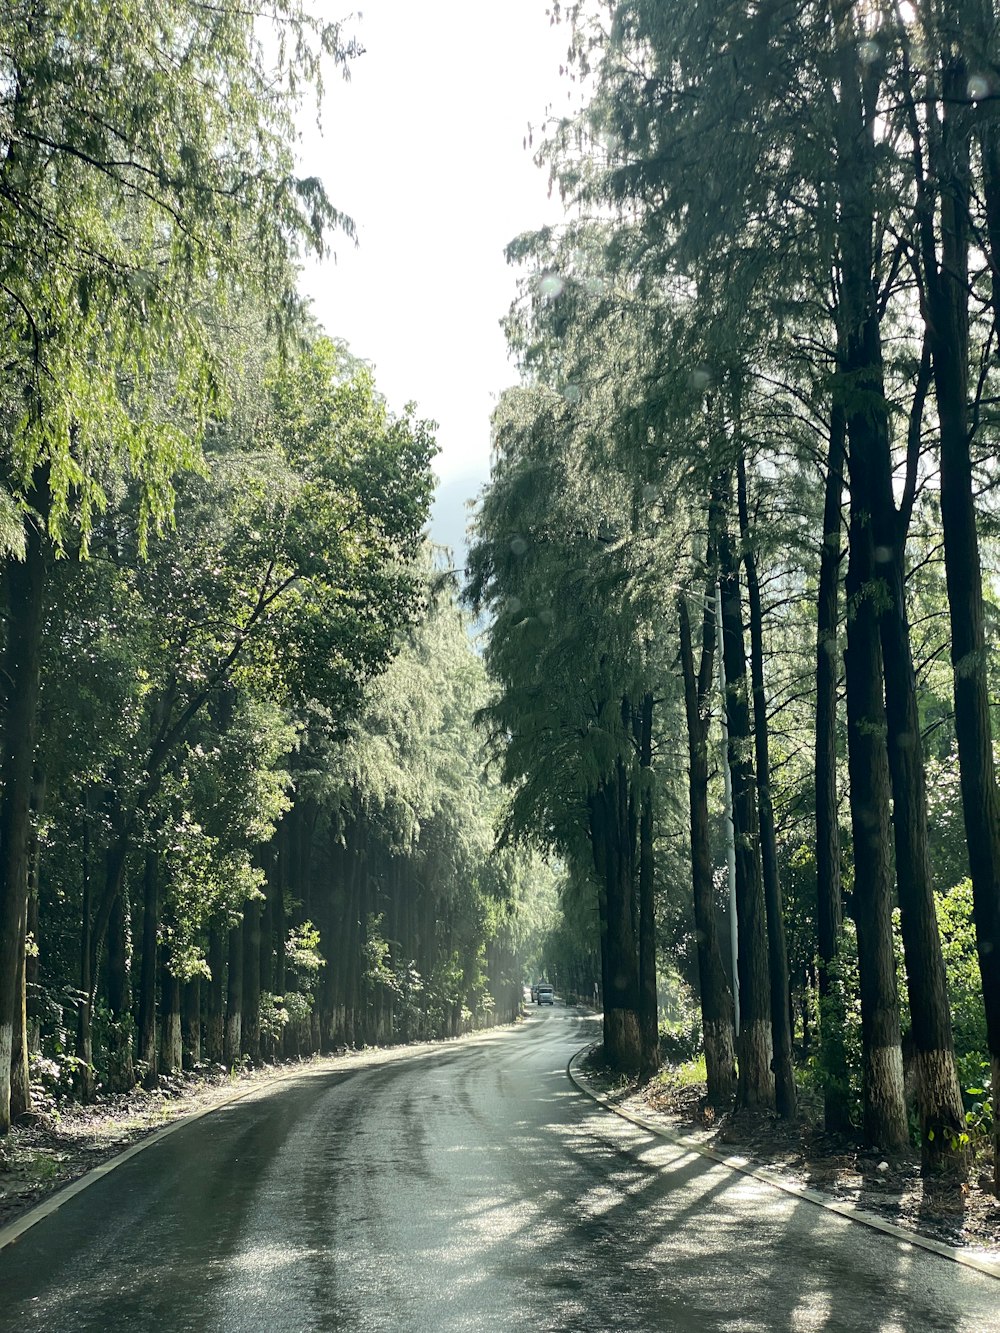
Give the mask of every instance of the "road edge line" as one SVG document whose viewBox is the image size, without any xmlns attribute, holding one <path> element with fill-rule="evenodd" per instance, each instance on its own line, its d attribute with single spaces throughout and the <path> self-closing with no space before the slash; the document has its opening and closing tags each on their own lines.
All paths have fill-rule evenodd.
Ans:
<svg viewBox="0 0 1000 1333">
<path fill-rule="evenodd" d="M 22 1235 L 84 1190 L 139 1153 L 179 1129 L 219 1109 L 231 1105 L 256 1092 L 266 1092 L 291 1079 L 315 1076 L 334 1071 L 327 1065 L 320 1067 L 306 1063 L 264 1082 L 257 1083 L 213 1104 L 179 1116 L 168 1124 L 153 1131 L 132 1145 L 58 1189 L 17 1218 L 0 1228 L 0 1251 L 15 1243 Z M 457 1039 L 446 1039 L 370 1049 L 419 1057 L 432 1053 L 432 1049 L 451 1046 L 457 1041 L 486 1039 L 516 1028 L 514 1024 L 504 1024 L 466 1034 Z M 349 1058 L 343 1068 L 350 1068 Z"/>
<path fill-rule="evenodd" d="M 235 1093 L 216 1103 L 185 1114 L 156 1130 L 54 1192 L 20 1217 L 0 1228 L 0 1251 L 17 1241 L 24 1233 L 59 1209 L 77 1195 L 141 1152 L 180 1129 L 219 1109 L 231 1105 L 255 1092 L 261 1091 L 308 1072 L 300 1069 L 280 1076 L 265 1084 L 258 1084 Z"/>
<path fill-rule="evenodd" d="M 576 1089 L 607 1110 L 641 1128 L 678 1146 L 711 1160 L 741 1174 L 749 1176 L 797 1199 L 803 1200 L 834 1214 L 950 1260 L 996 1280 L 1000 1280 L 1000 1263 L 963 1248 L 954 1247 L 886 1221 L 854 1204 L 837 1200 L 810 1187 L 778 1178 L 766 1169 L 752 1166 L 738 1158 L 728 1157 L 714 1149 L 617 1106 L 608 1096 L 589 1087 L 573 1069 L 573 1064 L 593 1048 L 587 1046 L 570 1057 L 566 1067 L 567 1077 Z"/>
</svg>

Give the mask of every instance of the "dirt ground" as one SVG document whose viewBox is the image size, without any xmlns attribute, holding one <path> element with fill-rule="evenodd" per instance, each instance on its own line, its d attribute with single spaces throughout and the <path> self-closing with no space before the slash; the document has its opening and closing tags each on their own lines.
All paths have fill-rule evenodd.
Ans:
<svg viewBox="0 0 1000 1333">
<path fill-rule="evenodd" d="M 891 1156 L 864 1148 L 847 1138 L 823 1133 L 806 1115 L 787 1123 L 770 1114 L 741 1112 L 715 1120 L 704 1104 L 704 1084 L 672 1085 L 669 1074 L 647 1084 L 623 1083 L 590 1066 L 586 1073 L 613 1102 L 629 1112 L 756 1167 L 762 1167 L 784 1179 L 853 1204 L 901 1227 L 952 1246 L 972 1246 L 1000 1260 L 1000 1201 L 989 1190 L 991 1178 L 985 1161 L 976 1162 L 967 1182 L 948 1178 L 923 1179 L 917 1155 Z"/>
</svg>

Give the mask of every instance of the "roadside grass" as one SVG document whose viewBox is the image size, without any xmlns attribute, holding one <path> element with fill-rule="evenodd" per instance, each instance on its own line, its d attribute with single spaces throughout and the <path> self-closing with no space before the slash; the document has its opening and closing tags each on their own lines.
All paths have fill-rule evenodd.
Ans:
<svg viewBox="0 0 1000 1333">
<path fill-rule="evenodd" d="M 707 1077 L 706 1065 L 704 1053 L 693 1058 L 675 1065 L 664 1065 L 651 1081 L 652 1087 L 679 1091 L 705 1084 Z"/>
</svg>

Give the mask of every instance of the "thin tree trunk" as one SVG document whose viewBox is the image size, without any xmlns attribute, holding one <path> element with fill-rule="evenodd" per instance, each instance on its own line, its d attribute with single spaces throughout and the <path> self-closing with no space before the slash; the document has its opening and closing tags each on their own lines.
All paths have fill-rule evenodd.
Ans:
<svg viewBox="0 0 1000 1333">
<path fill-rule="evenodd" d="M 26 950 L 24 980 L 24 997 L 23 1056 L 18 1055 L 19 1043 L 15 1041 L 12 1074 L 14 1080 L 13 1097 L 18 1106 L 23 1106 L 25 1112 L 31 1109 L 29 1066 L 28 1055 L 40 1053 L 41 1018 L 40 999 L 40 957 L 41 949 L 39 904 L 41 847 L 39 835 L 39 826 L 44 814 L 47 784 L 45 774 L 36 768 L 33 785 L 26 930 L 26 938 L 31 944 Z M 20 1090 L 23 1078 L 24 1093 Z"/>
<path fill-rule="evenodd" d="M 741 1107 L 773 1107 L 774 1097 L 766 914 L 759 849 L 756 785 L 751 757 L 752 745 L 738 567 L 728 532 L 723 523 L 719 536 L 720 577 L 730 770 L 732 775 L 733 813 L 736 839 L 737 905 L 739 932 L 738 968 L 740 996 L 739 1069 L 738 1102 Z"/>
<path fill-rule="evenodd" d="M 32 1110 L 28 1054 L 27 1023 L 27 994 L 26 990 L 27 960 L 26 952 L 24 948 L 20 952 L 16 985 L 16 1004 L 11 1073 L 10 1116 L 13 1123 Z M 28 902 L 26 897 L 21 929 L 23 934 L 27 935 Z"/>
<path fill-rule="evenodd" d="M 956 738 L 958 745 L 962 804 L 973 891 L 973 909 L 995 1103 L 1000 1089 L 1000 794 L 997 787 L 991 723 L 981 557 L 979 547 L 968 406 L 968 276 L 969 114 L 967 106 L 967 68 L 960 48 L 953 51 L 944 71 L 944 101 L 937 159 L 932 164 L 940 185 L 941 265 L 932 233 L 933 209 L 925 213 L 923 255 L 930 318 L 928 322 L 941 441 L 940 499 L 950 620 Z M 995 106 L 976 113 L 982 145 L 983 181 L 990 246 L 994 315 L 1000 328 L 1000 144 Z M 1000 1115 L 994 1115 L 994 1192 L 1000 1197 Z"/>
<path fill-rule="evenodd" d="M 142 950 L 140 969 L 139 1019 L 139 1058 L 146 1070 L 145 1079 L 147 1086 L 155 1086 L 158 1069 L 157 1057 L 156 1010 L 156 986 L 158 955 L 159 897 L 158 888 L 158 866 L 155 853 L 147 851 L 144 862 Z"/>
<path fill-rule="evenodd" d="M 684 682 L 688 740 L 691 855 L 695 929 L 707 1082 L 707 1101 L 717 1112 L 731 1107 L 736 1091 L 735 1043 L 732 998 L 721 956 L 714 896 L 709 829 L 708 790 L 708 755 L 709 693 L 712 689 L 715 632 L 714 615 L 714 571 L 711 571 L 705 592 L 700 670 L 695 677 L 690 620 L 685 595 L 678 596 L 681 660 Z"/>
<path fill-rule="evenodd" d="M 869 593 L 874 554 L 866 512 L 852 494 L 847 585 L 848 611 L 846 666 L 850 800 L 855 873 L 852 905 L 857 928 L 862 1029 L 862 1080 L 864 1132 L 867 1142 L 891 1151 L 905 1147 L 908 1140 L 892 925 L 892 880 L 889 811 L 889 780 L 882 687 L 882 669 L 876 609 Z"/>
<path fill-rule="evenodd" d="M 843 926 L 843 914 L 837 785 L 837 712 L 839 571 L 842 557 L 842 510 L 846 433 L 846 418 L 841 404 L 833 404 L 824 498 L 823 537 L 820 553 L 817 625 L 815 741 L 818 984 L 820 1003 L 820 1054 L 823 1083 L 825 1128 L 830 1132 L 844 1133 L 850 1129 L 850 1093 L 845 1036 L 846 1008 L 844 986 L 838 964 Z"/>
<path fill-rule="evenodd" d="M 161 949 L 162 960 L 161 969 L 161 1043 L 159 1067 L 163 1074 L 175 1074 L 183 1068 L 183 1050 L 181 1008 L 181 982 L 171 971 L 165 949 Z"/>
<path fill-rule="evenodd" d="M 83 795 L 82 860 L 82 902 L 80 940 L 80 986 L 75 1055 L 79 1063 L 75 1072 L 74 1083 L 77 1097 L 84 1103 L 90 1102 L 95 1094 L 92 1043 L 93 984 L 92 975 L 91 926 L 92 896 L 92 862 L 90 840 L 90 788 L 86 788 Z"/>
<path fill-rule="evenodd" d="M 108 1087 L 113 1092 L 126 1091 L 134 1086 L 135 1080 L 132 1053 L 132 1029 L 130 967 L 130 917 L 128 895 L 122 890 L 115 898 L 108 929 L 108 945 L 106 959 L 107 995 L 110 1018 L 108 1037 Z"/>
<path fill-rule="evenodd" d="M 224 1018 L 225 986 L 224 982 L 226 947 L 226 941 L 222 925 L 214 920 L 209 930 L 208 962 L 210 977 L 206 1009 L 205 1058 L 212 1063 L 223 1063 L 225 1054 L 225 1025 Z"/>
<path fill-rule="evenodd" d="M 34 517 L 27 522 L 24 560 L 7 559 L 6 570 L 8 618 L 4 666 L 7 700 L 0 771 L 0 1019 L 0 1134 L 8 1133 L 11 1123 L 11 1080 L 14 1032 L 21 1016 L 31 824 L 30 816 L 41 665 L 41 641 L 45 599 L 46 567 L 45 540 Z"/>
<path fill-rule="evenodd" d="M 227 1007 L 225 1027 L 224 1062 L 231 1070 L 240 1062 L 243 978 L 243 954 L 242 923 L 230 928 L 228 938 L 228 970 Z"/>
<path fill-rule="evenodd" d="M 244 905 L 243 941 L 244 946 L 241 1035 L 241 1051 L 255 1064 L 260 1062 L 260 953 L 261 949 L 260 904 L 258 900 L 251 900 Z"/>
<path fill-rule="evenodd" d="M 763 618 L 759 582 L 750 529 L 745 460 L 741 443 L 737 464 L 738 476 L 738 508 L 749 611 L 754 740 L 762 873 L 767 922 L 771 1022 L 776 1109 L 783 1118 L 792 1118 L 796 1110 L 796 1094 L 792 1056 L 792 1038 L 789 1009 L 789 981 L 787 951 L 770 778 L 769 733 L 764 675 Z"/>
<path fill-rule="evenodd" d="M 192 1069 L 201 1062 L 201 976 L 195 975 L 182 985 L 182 1042 L 183 1064 L 185 1069 Z"/>
<path fill-rule="evenodd" d="M 659 1068 L 658 1004 L 657 992 L 653 847 L 654 818 L 653 805 L 652 736 L 654 702 L 652 693 L 647 691 L 641 700 L 639 716 L 640 807 L 639 824 L 639 977 L 642 1048 L 642 1073 L 650 1076 Z"/>
</svg>

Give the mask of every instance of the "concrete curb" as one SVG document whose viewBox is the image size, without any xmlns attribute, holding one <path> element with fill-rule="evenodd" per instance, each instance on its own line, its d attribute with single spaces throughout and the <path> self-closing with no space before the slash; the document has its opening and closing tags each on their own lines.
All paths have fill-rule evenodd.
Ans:
<svg viewBox="0 0 1000 1333">
<path fill-rule="evenodd" d="M 752 1166 L 737 1157 L 726 1156 L 712 1148 L 688 1137 L 676 1134 L 663 1126 L 616 1106 L 608 1096 L 591 1088 L 585 1081 L 585 1076 L 572 1068 L 591 1048 L 586 1046 L 571 1057 L 566 1068 L 568 1078 L 578 1091 L 625 1120 L 677 1146 L 767 1184 L 782 1192 L 913 1246 L 939 1255 L 994 1279 L 1000 1280 L 1000 1260 L 991 1259 L 985 1252 L 951 1246 L 888 1222 L 854 1204 L 837 1200 L 811 1188 L 780 1178 L 766 1169 Z"/>
</svg>

